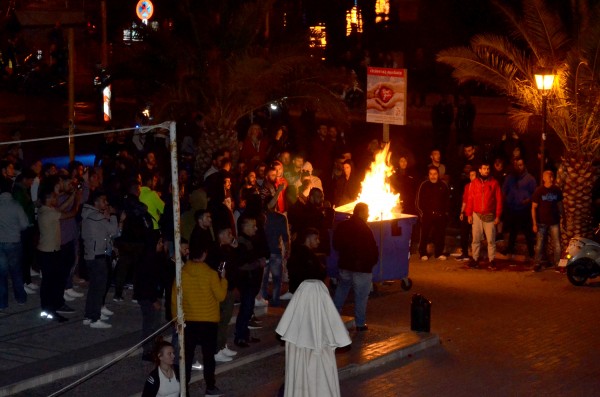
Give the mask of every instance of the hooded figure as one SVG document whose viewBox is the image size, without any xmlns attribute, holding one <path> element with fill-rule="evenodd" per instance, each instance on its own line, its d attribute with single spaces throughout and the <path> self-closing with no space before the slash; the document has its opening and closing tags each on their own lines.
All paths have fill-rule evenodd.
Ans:
<svg viewBox="0 0 600 397">
<path fill-rule="evenodd" d="M 351 341 L 347 330 L 332 301 L 327 288 L 321 280 L 305 280 L 295 292 L 278 325 L 276 331 L 286 343 L 286 360 L 285 397 L 335 397 L 340 396 L 340 392 L 337 365 L 334 351 L 338 347 L 349 345 Z"/>
</svg>

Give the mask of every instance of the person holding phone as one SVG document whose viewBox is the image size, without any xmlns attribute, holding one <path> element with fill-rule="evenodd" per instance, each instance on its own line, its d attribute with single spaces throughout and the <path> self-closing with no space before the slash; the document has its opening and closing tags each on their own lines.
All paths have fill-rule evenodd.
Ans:
<svg viewBox="0 0 600 397">
<path fill-rule="evenodd" d="M 182 305 L 186 320 L 184 335 L 185 362 L 186 380 L 190 381 L 191 372 L 196 346 L 200 345 L 202 349 L 203 367 L 203 373 L 206 384 L 205 395 L 223 395 L 216 385 L 215 374 L 215 358 L 217 342 L 218 326 L 220 319 L 220 303 L 226 298 L 228 287 L 225 269 L 219 274 L 205 262 L 209 248 L 207 244 L 190 245 L 189 259 L 182 269 L 181 279 Z M 176 296 L 177 290 L 173 288 L 171 304 L 173 313 L 177 313 L 177 300 Z"/>
<path fill-rule="evenodd" d="M 234 301 L 234 291 L 235 287 L 234 272 L 226 270 L 234 268 L 239 261 L 237 248 L 238 244 L 233 235 L 232 228 L 226 223 L 216 226 L 218 249 L 217 253 L 219 265 L 218 268 L 218 273 L 227 279 L 228 283 L 227 293 L 225 298 L 220 304 L 220 319 L 218 327 L 217 342 L 217 354 L 215 354 L 215 361 L 220 362 L 226 362 L 230 361 L 237 355 L 237 351 L 230 349 L 227 344 L 227 337 L 228 325 L 233 315 Z"/>
</svg>

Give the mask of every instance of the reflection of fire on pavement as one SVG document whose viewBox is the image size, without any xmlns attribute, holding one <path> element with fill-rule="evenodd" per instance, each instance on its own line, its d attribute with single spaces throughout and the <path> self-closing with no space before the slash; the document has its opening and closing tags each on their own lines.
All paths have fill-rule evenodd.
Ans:
<svg viewBox="0 0 600 397">
<path fill-rule="evenodd" d="M 400 218 L 401 214 L 400 201 L 400 195 L 392 193 L 388 179 L 394 170 L 389 163 L 390 154 L 389 149 L 390 143 L 388 142 L 385 146 L 376 156 L 365 176 L 361 184 L 361 192 L 355 202 L 349 203 L 334 209 L 338 212 L 352 214 L 355 205 L 359 202 L 365 202 L 369 207 L 369 222 Z"/>
</svg>

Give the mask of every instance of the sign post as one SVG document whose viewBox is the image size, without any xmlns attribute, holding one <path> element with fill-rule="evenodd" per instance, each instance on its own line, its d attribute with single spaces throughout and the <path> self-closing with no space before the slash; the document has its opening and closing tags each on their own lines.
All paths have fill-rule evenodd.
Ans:
<svg viewBox="0 0 600 397">
<path fill-rule="evenodd" d="M 369 67 L 367 72 L 366 111 L 366 121 L 373 123 L 383 123 L 383 142 L 389 142 L 389 124 L 406 125 L 407 91 L 407 70 L 403 69 L 381 68 Z"/>
</svg>

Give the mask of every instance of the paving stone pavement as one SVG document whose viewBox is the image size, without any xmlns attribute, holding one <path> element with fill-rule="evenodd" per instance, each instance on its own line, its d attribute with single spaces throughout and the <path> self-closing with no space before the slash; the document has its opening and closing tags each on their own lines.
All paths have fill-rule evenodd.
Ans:
<svg viewBox="0 0 600 397">
<path fill-rule="evenodd" d="M 372 368 L 363 366 L 361 371 L 341 370 L 340 379 L 342 396 L 596 396 L 600 387 L 600 367 L 597 357 L 600 352 L 600 341 L 596 336 L 600 327 L 600 308 L 598 304 L 600 282 L 595 280 L 583 287 L 575 287 L 569 284 L 565 276 L 550 269 L 536 274 L 521 262 L 514 266 L 510 260 L 501 260 L 497 271 L 468 268 L 465 263 L 454 260 L 421 262 L 413 257 L 408 268 L 413 284 L 412 291 L 403 291 L 397 282 L 378 286 L 376 295 L 370 299 L 367 320 L 371 329 L 363 334 L 352 333 L 353 341 L 367 347 L 361 354 L 367 358 L 370 351 L 386 351 L 395 344 L 394 339 L 408 329 L 410 322 L 410 301 L 413 293 L 420 293 L 432 301 L 431 333 L 439 335 L 441 343 L 427 349 L 392 357 Z M 231 396 L 272 396 L 277 392 L 284 375 L 284 353 L 272 338 L 272 330 L 280 315 L 274 310 L 265 318 L 266 328 L 255 332 L 263 341 L 255 349 L 264 351 L 274 349 L 267 354 L 244 363 L 242 356 L 235 367 L 218 366 L 217 382 Z M 151 365 L 142 363 L 138 354 L 134 355 L 63 395 L 68 396 L 95 396 L 106 395 L 102 390 L 111 390 L 114 396 L 138 395 Z M 16 396 L 48 396 L 77 377 L 71 377 L 47 385 L 22 392 Z M 5 313 L 0 316 L 0 331 L 10 328 L 17 333 L 20 322 Z M 130 302 L 117 306 L 117 312 L 136 320 L 140 310 Z M 74 321 L 69 329 L 87 336 L 87 343 L 99 336 Z M 49 335 L 56 328 L 64 325 L 41 323 L 40 327 Z M 192 387 L 192 395 L 202 395 L 202 381 L 196 381 Z M 41 371 L 52 360 L 46 360 L 33 367 Z M 1 370 L 0 382 L 4 382 L 11 369 Z M 343 314 L 352 315 L 353 306 L 348 303 Z M 341 368 L 346 363 L 342 353 L 337 358 Z M 359 342 L 360 338 L 371 339 L 372 344 Z M 247 357 L 257 352 L 243 352 Z M 4 354 L 0 366 L 6 363 Z M 5 352 L 4 335 L 1 341 Z"/>
<path fill-rule="evenodd" d="M 439 334 L 442 342 L 439 346 L 415 354 L 404 360 L 391 362 L 372 371 L 341 382 L 343 396 L 548 396 L 598 396 L 600 388 L 600 341 L 597 336 L 600 328 L 600 309 L 598 302 L 600 291 L 600 282 L 594 281 L 583 287 L 573 287 L 564 276 L 550 269 L 536 274 L 520 263 L 515 266 L 509 261 L 503 261 L 498 271 L 478 270 L 469 269 L 465 264 L 450 259 L 446 261 L 422 262 L 411 260 L 409 273 L 414 285 L 410 293 L 419 292 L 432 301 L 432 332 Z M 384 299 L 387 304 L 370 305 L 368 315 L 383 323 L 392 323 L 396 318 L 386 315 L 390 302 Z M 400 300 L 399 308 L 406 313 L 410 298 L 405 294 L 390 294 L 391 299 Z"/>
<path fill-rule="evenodd" d="M 30 397 L 54 395 L 75 396 L 139 396 L 144 381 L 153 366 L 140 360 L 139 349 L 131 351 L 126 357 L 88 380 L 66 390 L 62 390 L 100 366 L 110 362 L 139 341 L 141 334 L 139 327 L 141 319 L 138 305 L 127 298 L 125 302 L 113 303 L 109 306 L 116 313 L 109 321 L 114 325 L 112 329 L 94 330 L 82 324 L 83 298 L 69 303 L 76 311 L 65 324 L 40 319 L 36 296 L 31 296 L 26 306 L 11 305 L 10 311 L 3 313 L 0 322 L 0 356 L 4 359 L 0 365 L 0 396 L 8 395 Z M 259 397 L 270 386 L 275 394 L 282 382 L 285 365 L 284 349 L 275 338 L 274 330 L 283 312 L 283 308 L 258 309 L 254 310 L 262 321 L 262 329 L 252 331 L 262 342 L 240 350 L 236 359 L 231 362 L 218 365 L 217 370 L 218 383 L 229 395 L 248 396 L 256 389 Z M 417 334 L 404 327 L 380 327 L 374 326 L 366 333 L 351 332 L 353 349 L 337 356 L 341 378 L 358 374 L 389 361 L 438 344 L 440 338 L 429 333 Z M 191 395 L 202 394 L 202 373 L 194 371 L 192 376 Z M 352 317 L 344 316 L 344 321 L 351 330 L 354 325 Z M 254 383 L 258 386 L 254 389 L 248 388 L 248 383 Z M 233 324 L 228 334 L 233 335 Z M 200 356 L 198 348 L 196 358 Z"/>
</svg>

